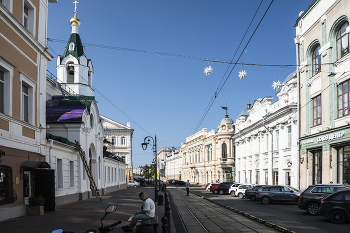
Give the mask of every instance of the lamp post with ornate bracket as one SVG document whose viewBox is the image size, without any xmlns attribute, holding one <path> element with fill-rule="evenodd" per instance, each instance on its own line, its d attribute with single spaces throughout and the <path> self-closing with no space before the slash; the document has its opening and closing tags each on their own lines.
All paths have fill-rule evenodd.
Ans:
<svg viewBox="0 0 350 233">
<path fill-rule="evenodd" d="M 146 150 L 148 145 L 152 145 L 153 153 L 154 151 L 155 163 L 155 201 L 159 200 L 158 199 L 157 181 L 157 145 L 156 134 L 154 139 L 150 136 L 145 137 L 144 142 L 142 145 L 143 150 Z"/>
</svg>

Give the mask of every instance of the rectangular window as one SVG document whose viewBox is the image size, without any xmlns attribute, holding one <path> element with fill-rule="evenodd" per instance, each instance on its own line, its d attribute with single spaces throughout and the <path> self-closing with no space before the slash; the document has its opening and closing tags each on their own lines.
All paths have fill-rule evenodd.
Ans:
<svg viewBox="0 0 350 233">
<path fill-rule="evenodd" d="M 27 5 L 24 5 L 23 10 L 23 24 L 25 28 L 29 30 L 28 26 L 29 16 L 29 10 Z"/>
<path fill-rule="evenodd" d="M 121 145 L 125 145 L 126 143 L 125 137 L 121 137 Z"/>
<path fill-rule="evenodd" d="M 268 172 L 265 172 L 265 185 L 268 185 Z"/>
<path fill-rule="evenodd" d="M 22 117 L 23 121 L 29 122 L 29 87 L 24 84 L 22 84 Z"/>
<path fill-rule="evenodd" d="M 279 148 L 279 132 L 277 129 L 276 134 L 276 138 L 275 149 L 278 150 Z"/>
<path fill-rule="evenodd" d="M 313 152 L 313 184 L 322 184 L 322 150 L 318 150 Z"/>
<path fill-rule="evenodd" d="M 116 145 L 116 137 L 112 137 L 112 144 L 113 146 Z"/>
<path fill-rule="evenodd" d="M 5 83 L 4 73 L 1 69 L 0 71 L 0 112 L 3 113 L 4 113 L 4 103 L 5 105 L 4 101 L 5 97 L 4 88 L 5 84 L 4 81 Z"/>
<path fill-rule="evenodd" d="M 269 150 L 269 136 L 270 135 L 266 134 L 266 152 L 270 151 Z"/>
<path fill-rule="evenodd" d="M 273 174 L 273 185 L 278 185 L 278 171 L 274 171 Z"/>
<path fill-rule="evenodd" d="M 314 126 L 321 125 L 322 120 L 322 116 L 321 101 L 321 95 L 319 95 L 312 99 L 313 105 L 313 124 Z"/>
<path fill-rule="evenodd" d="M 57 187 L 59 188 L 63 188 L 63 168 L 62 159 L 57 159 Z"/>
<path fill-rule="evenodd" d="M 288 139 L 287 144 L 287 148 L 291 148 L 291 136 L 292 138 L 291 131 L 291 126 L 288 126 L 287 129 L 287 141 Z"/>
<path fill-rule="evenodd" d="M 256 171 L 256 184 L 260 184 L 260 182 L 259 171 Z"/>
<path fill-rule="evenodd" d="M 74 161 L 70 161 L 70 187 L 74 187 Z"/>
<path fill-rule="evenodd" d="M 348 80 L 338 85 L 337 91 L 338 93 L 338 117 L 341 117 L 350 114 L 349 105 L 349 80 Z"/>
</svg>

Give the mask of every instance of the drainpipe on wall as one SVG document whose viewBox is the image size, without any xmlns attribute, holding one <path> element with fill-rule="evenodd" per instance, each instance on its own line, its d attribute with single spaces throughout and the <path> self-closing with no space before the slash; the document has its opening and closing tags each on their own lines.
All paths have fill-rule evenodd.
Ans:
<svg viewBox="0 0 350 233">
<path fill-rule="evenodd" d="M 297 68 L 297 99 L 298 97 L 297 104 L 297 157 L 298 155 L 297 162 L 297 189 L 300 189 L 300 145 L 299 141 L 300 137 L 300 68 L 299 70 L 300 62 L 300 58 L 299 53 L 300 47 L 300 43 L 299 39 L 300 37 L 298 34 L 297 37 L 293 40 L 295 40 L 296 48 Z"/>
<path fill-rule="evenodd" d="M 50 143 L 49 150 L 49 164 L 51 168 L 52 166 L 52 151 L 53 143 L 53 139 L 49 139 Z"/>
</svg>

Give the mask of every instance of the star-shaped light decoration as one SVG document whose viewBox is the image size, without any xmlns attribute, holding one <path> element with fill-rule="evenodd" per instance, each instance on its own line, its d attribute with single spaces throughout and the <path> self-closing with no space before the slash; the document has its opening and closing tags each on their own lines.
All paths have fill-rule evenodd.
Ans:
<svg viewBox="0 0 350 233">
<path fill-rule="evenodd" d="M 307 80 L 309 81 L 306 81 L 306 85 L 309 87 L 311 87 L 313 82 L 311 80 Z"/>
<path fill-rule="evenodd" d="M 211 66 L 207 66 L 209 67 L 204 68 L 204 72 L 206 75 L 210 75 L 212 73 L 213 69 L 212 70 Z"/>
<path fill-rule="evenodd" d="M 247 74 L 245 70 L 241 70 L 243 71 L 239 72 L 239 75 L 237 75 L 241 78 L 239 79 L 243 79 L 246 78 Z"/>
<path fill-rule="evenodd" d="M 279 80 L 277 82 L 273 82 L 273 85 L 272 86 L 274 90 L 276 90 L 280 89 L 283 85 L 284 84 L 281 84 Z"/>
<path fill-rule="evenodd" d="M 338 79 L 335 78 L 333 82 L 333 84 L 337 87 L 339 84 Z"/>
</svg>

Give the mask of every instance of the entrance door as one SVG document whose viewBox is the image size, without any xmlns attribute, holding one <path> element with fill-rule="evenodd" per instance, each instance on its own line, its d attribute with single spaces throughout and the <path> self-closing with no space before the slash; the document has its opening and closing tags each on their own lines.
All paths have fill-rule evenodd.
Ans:
<svg viewBox="0 0 350 233">
<path fill-rule="evenodd" d="M 24 171 L 23 178 L 23 189 L 24 195 L 23 193 L 24 199 L 24 203 L 27 204 L 28 204 L 28 200 L 31 195 L 32 197 L 32 189 L 33 191 L 32 184 L 32 178 L 31 171 Z"/>
<path fill-rule="evenodd" d="M 350 184 L 350 146 L 345 146 L 338 149 L 338 176 L 337 183 L 348 184 Z"/>
<path fill-rule="evenodd" d="M 322 150 L 318 150 L 311 153 L 313 153 L 313 184 L 322 184 Z"/>
<path fill-rule="evenodd" d="M 55 181 L 54 170 L 52 169 L 36 169 L 35 171 L 34 180 L 35 196 L 41 196 L 43 197 L 45 201 L 44 208 L 45 211 L 55 211 Z"/>
</svg>

